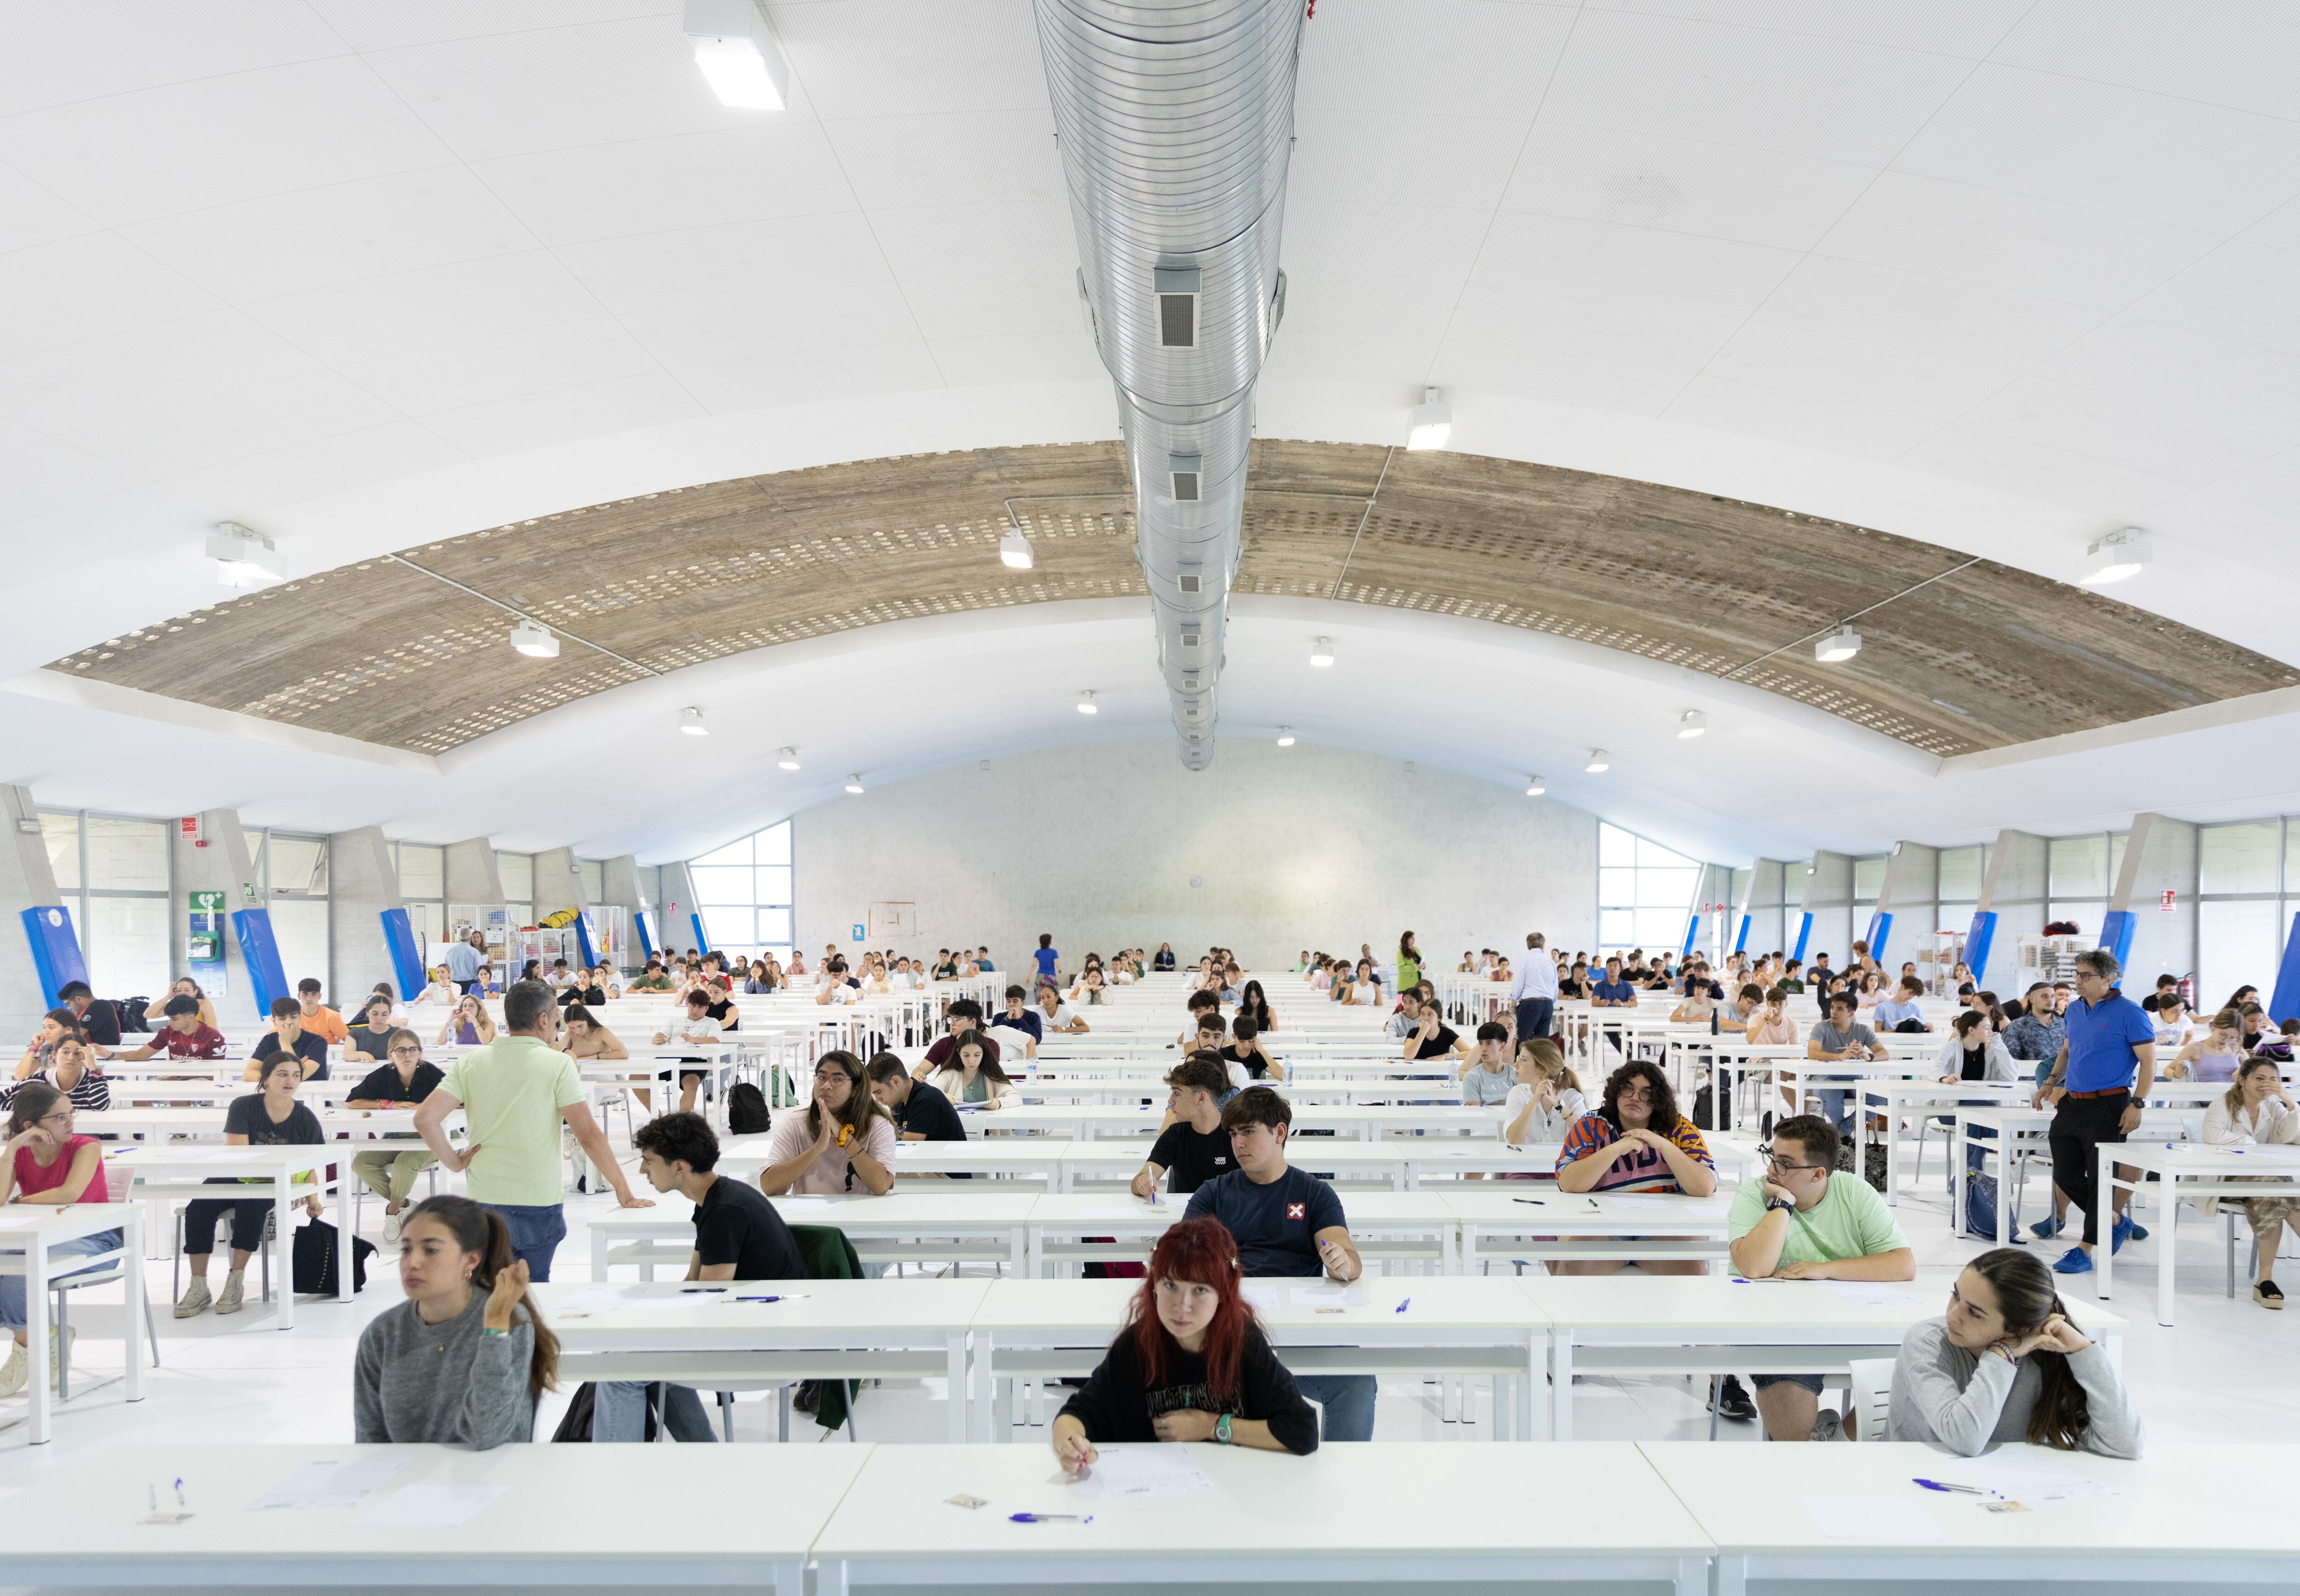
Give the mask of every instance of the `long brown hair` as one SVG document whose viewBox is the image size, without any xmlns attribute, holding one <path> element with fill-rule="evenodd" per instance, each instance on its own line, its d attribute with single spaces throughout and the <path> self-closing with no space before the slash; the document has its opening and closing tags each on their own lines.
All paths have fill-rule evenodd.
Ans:
<svg viewBox="0 0 2300 1596">
<path fill-rule="evenodd" d="M 2272 1070 L 2279 1070 L 2279 1061 L 2270 1058 L 2257 1057 L 2240 1063 L 2232 1076 L 2229 1087 L 2221 1101 L 2231 1115 L 2241 1112 L 2244 1106 L 2244 1093 L 2246 1078 L 2253 1069 L 2264 1068 Z"/>
<path fill-rule="evenodd" d="M 46 1082 L 28 1081 L 17 1088 L 11 1101 L 7 1129 L 11 1138 L 32 1127 L 49 1113 L 57 1102 L 65 1099 L 66 1094 Z"/>
<path fill-rule="evenodd" d="M 859 1151 L 873 1118 L 886 1118 L 891 1126 L 891 1118 L 886 1115 L 868 1089 L 864 1066 L 853 1053 L 843 1050 L 830 1050 L 818 1056 L 814 1063 L 817 1070 L 828 1064 L 840 1068 L 850 1080 L 850 1096 L 839 1120 L 853 1128 L 856 1136 L 855 1149 Z M 821 1133 L 821 1102 L 810 1095 L 805 1121 L 809 1138 L 818 1137 Z"/>
<path fill-rule="evenodd" d="M 2033 1333 L 2057 1313 L 2073 1328 L 2079 1328 L 2057 1293 L 2052 1274 L 2041 1260 L 2019 1248 L 1999 1248 L 1981 1254 L 1967 1266 L 1988 1284 L 1996 1293 L 2007 1335 L 2018 1338 Z M 2088 1397 L 2064 1354 L 2040 1349 L 2029 1354 L 2037 1363 L 2042 1377 L 2042 1390 L 2029 1418 L 2027 1442 L 2071 1451 L 2079 1450 L 2090 1422 Z"/>
<path fill-rule="evenodd" d="M 471 1279 L 474 1291 L 484 1295 L 492 1292 L 496 1276 L 516 1262 L 506 1223 L 499 1213 L 462 1196 L 446 1195 L 429 1198 L 408 1211 L 403 1223 L 427 1218 L 448 1231 L 462 1251 L 479 1254 L 480 1260 Z M 531 1404 L 538 1401 L 543 1391 L 555 1389 L 560 1343 L 537 1309 L 531 1295 L 523 1292 L 514 1311 L 514 1324 L 522 1313 L 534 1335 L 527 1388 Z"/>
</svg>

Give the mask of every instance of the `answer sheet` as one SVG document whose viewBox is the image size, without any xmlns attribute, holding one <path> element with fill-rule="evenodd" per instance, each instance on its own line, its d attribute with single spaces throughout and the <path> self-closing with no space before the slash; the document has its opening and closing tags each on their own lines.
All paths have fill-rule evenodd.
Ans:
<svg viewBox="0 0 2300 1596">
<path fill-rule="evenodd" d="M 1927 1542 L 1945 1540 L 1946 1535 L 1918 1502 L 1900 1499 L 1807 1496 L 1803 1499 L 1804 1507 L 1826 1536 L 1835 1539 L 1903 1542 Z"/>
<path fill-rule="evenodd" d="M 354 1507 L 402 1468 L 408 1460 L 405 1457 L 368 1457 L 353 1459 L 315 1460 L 300 1466 L 280 1479 L 250 1506 L 250 1510 Z"/>
<path fill-rule="evenodd" d="M 410 1528 L 446 1528 L 462 1525 L 506 1492 L 508 1486 L 424 1484 L 408 1486 L 388 1499 L 354 1522 L 371 1527 Z"/>
<path fill-rule="evenodd" d="M 1096 1459 L 1078 1488 L 1079 1495 L 1090 1497 L 1181 1494 L 1211 1487 L 1211 1484 L 1186 1443 L 1138 1444 L 1099 1448 Z"/>
</svg>

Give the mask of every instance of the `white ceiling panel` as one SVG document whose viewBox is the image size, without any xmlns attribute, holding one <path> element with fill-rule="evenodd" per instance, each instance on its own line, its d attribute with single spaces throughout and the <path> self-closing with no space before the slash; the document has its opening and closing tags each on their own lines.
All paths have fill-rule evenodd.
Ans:
<svg viewBox="0 0 2300 1596">
<path fill-rule="evenodd" d="M 1075 237 L 1067 204 L 1060 199 L 1019 202 L 924 205 L 878 210 L 870 213 L 871 224 L 893 272 L 904 281 L 948 275 L 973 276 L 1034 273 L 1076 269 Z"/>
<path fill-rule="evenodd" d="M 2215 244 L 2212 235 L 2083 206 L 1899 172 L 1886 172 L 1818 245 L 1818 253 L 1947 277 L 2010 291 L 2104 310 L 2118 310 L 2201 259 Z"/>
<path fill-rule="evenodd" d="M 216 308 L 217 297 L 115 235 L 95 233 L 0 254 L 0 305 L 12 307 L 15 312 L 0 316 L 0 361 L 79 344 L 108 333 L 176 320 Z"/>
<path fill-rule="evenodd" d="M 2215 481 L 2211 491 L 2229 499 L 2280 513 L 2286 526 L 2300 533 L 2300 449 L 2296 447 Z"/>
<path fill-rule="evenodd" d="M 1678 232 L 1798 250 L 1812 248 L 1874 176 L 1874 169 L 1705 141 L 1543 123 L 1534 128 L 1502 204 L 1503 210 Z"/>
<path fill-rule="evenodd" d="M 1412 0 L 1412 4 L 1330 5 L 1305 26 L 1296 104 L 1304 110 L 1531 121 L 1539 108 L 1565 39 L 1575 25 L 1575 8 L 1562 4 L 1491 4 L 1487 0 Z"/>
<path fill-rule="evenodd" d="M 2246 241 L 2300 254 L 2300 200 L 2287 204 L 2246 231 L 2244 236 Z"/>
<path fill-rule="evenodd" d="M 197 404 L 220 393 L 317 370 L 316 362 L 235 310 L 215 310 L 0 363 L 0 415 L 51 434 L 92 426 L 112 414 L 151 408 L 161 403 Z"/>
<path fill-rule="evenodd" d="M 1946 56 L 1800 33 L 1764 30 L 1594 10 L 1582 13 L 1540 113 L 1540 121 L 1741 145 L 1822 161 L 1883 167 L 1934 113 L 1970 70 L 1969 63 Z"/>
<path fill-rule="evenodd" d="M 1466 390 L 1504 395 L 1549 404 L 1658 418 L 1685 388 L 1691 375 L 1687 371 L 1537 347 L 1483 344 L 1458 337 L 1444 342 L 1431 371 L 1431 380 L 1455 392 Z"/>
<path fill-rule="evenodd" d="M 2300 12 L 2284 0 L 2222 0 L 2203 6 L 2167 6 L 2159 0 L 2038 0 L 1993 54 L 1998 61 L 2103 82 L 2122 84 L 2205 104 L 2232 106 L 2286 119 L 2300 119 L 2300 81 L 2291 66 L 2300 56 Z"/>
<path fill-rule="evenodd" d="M 267 515 L 295 504 L 361 490 L 465 463 L 472 456 L 422 423 L 402 420 L 349 433 L 337 434 L 201 467 L 171 478 L 171 486 L 215 505 L 223 515 L 262 526 Z M 283 553 L 294 548 L 298 568 L 321 569 L 346 559 L 379 552 L 371 547 L 346 543 L 338 553 L 322 553 L 337 540 L 323 537 L 282 541 Z M 188 525 L 174 546 L 188 558 L 199 544 L 192 535 L 205 528 Z M 209 570 L 197 569 L 202 585 L 213 580 Z M 175 596 L 171 613 L 182 609 L 182 595 Z"/>
<path fill-rule="evenodd" d="M 1796 254 L 1762 245 L 1603 223 L 1505 213 L 1497 215 L 1477 262 L 1473 280 L 1477 285 L 1530 293 L 1577 293 L 1646 301 L 1738 317 L 1748 315 L 1797 262 Z"/>
<path fill-rule="evenodd" d="M 2232 569 L 2225 603 L 2231 611 L 2262 605 L 2288 608 L 2295 585 L 2291 554 L 2300 536 L 2300 495 L 2292 480 L 2300 478 L 2300 460 L 2288 456 L 2267 466 L 2283 465 L 2283 497 L 2273 503 L 2262 503 L 2228 492 L 2227 480 L 2156 506 L 2150 513 L 2151 533 L 2179 541 L 2179 554 L 2208 547 Z"/>
<path fill-rule="evenodd" d="M 318 371 L 212 395 L 195 406 L 173 404 L 114 415 L 66 439 L 149 478 L 171 478 L 219 461 L 229 461 L 342 434 L 362 431 L 403 420 L 401 412 L 365 387 L 334 371 Z"/>
<path fill-rule="evenodd" d="M 2228 242 L 2129 307 L 2132 317 L 2175 326 L 2211 337 L 2245 343 L 2288 355 L 2300 355 L 2300 255 L 2238 239 Z"/>
<path fill-rule="evenodd" d="M 2068 451 L 1977 426 L 1954 425 L 1943 428 L 1901 456 L 1896 463 L 1917 471 L 1938 474 L 2052 504 L 2065 505 L 2107 522 L 2100 529 L 2144 519 L 2154 506 L 2182 495 L 2189 485 L 2168 476 L 2152 474 L 2124 462 Z"/>
<path fill-rule="evenodd" d="M 991 387 L 1009 384 L 1067 383 L 1106 376 L 1090 340 L 1082 331 L 974 337 L 937 337 L 929 344 L 936 366 L 948 386 L 958 387 Z"/>
<path fill-rule="evenodd" d="M 1820 394 L 1706 373 L 1693 378 L 1663 413 L 1669 420 L 1794 442 L 1812 448 L 1879 461 L 1895 460 L 1938 429 L 1940 422 L 1924 416 Z"/>
<path fill-rule="evenodd" d="M 787 353 L 681 367 L 675 373 L 685 388 L 713 415 L 734 415 L 748 411 L 802 405 L 944 387 L 939 370 L 924 341 L 908 341 L 795 350 Z"/>
<path fill-rule="evenodd" d="M 525 395 L 426 417 L 423 424 L 451 444 L 474 455 L 497 454 L 605 434 L 629 431 L 697 418 L 705 413 L 703 406 L 669 373 L 654 372 Z"/>
<path fill-rule="evenodd" d="M 2019 376 L 2017 369 L 1961 360 L 1757 320 L 1742 329 L 1708 362 L 1704 375 L 1946 421 L 1957 420 Z"/>
<path fill-rule="evenodd" d="M 824 4 L 778 6 L 772 12 L 796 79 L 804 82 L 819 114 L 826 121 L 921 113 L 1044 110 L 1047 101 L 1029 0 L 828 0 Z"/>
<path fill-rule="evenodd" d="M 486 0 L 485 4 L 468 0 L 306 0 L 309 9 L 321 17 L 354 48 L 363 51 L 647 17 L 667 18 L 676 24 L 683 13 L 680 0 Z"/>
<path fill-rule="evenodd" d="M 2300 357 L 2157 322 L 2118 317 L 2079 340 L 2039 368 L 2044 376 L 2154 403 L 2240 431 L 2300 444 Z"/>
<path fill-rule="evenodd" d="M 1529 291 L 1510 274 L 1494 273 L 1467 286 L 1449 327 L 1455 339 L 1675 370 L 1687 377 L 1702 368 L 1746 321 L 1746 309 L 1705 307 L 1601 292 Z"/>
<path fill-rule="evenodd" d="M 0 11 L 0 104 L 14 112 L 101 99 L 198 79 L 221 79 L 268 67 L 347 54 L 346 42 L 301 0 L 239 0 L 234 4 L 188 6 L 172 0 L 78 0 L 71 5 L 13 4 Z"/>
<path fill-rule="evenodd" d="M 1291 199 L 1287 207 L 1284 243 L 1313 262 L 1328 262 L 1353 273 L 1462 281 L 1469 276 L 1491 227 L 1492 211 L 1436 206 Z"/>
<path fill-rule="evenodd" d="M 8 484 L 4 510 L 0 510 L 0 525 L 12 525 L 133 486 L 141 478 L 136 470 L 101 454 L 12 428 L 5 442 L 0 442 L 0 481 Z"/>
<path fill-rule="evenodd" d="M 1279 341 L 1335 334 L 1429 338 L 1446 334 L 1463 288 L 1460 279 L 1383 275 L 1313 266 L 1288 268 L 1285 317 L 1277 336 Z"/>
<path fill-rule="evenodd" d="M 521 395 L 661 371 L 661 363 L 618 320 L 603 317 L 514 331 L 399 355 L 384 356 L 346 368 L 347 376 L 406 416 L 420 417 Z"/>
<path fill-rule="evenodd" d="M 239 303 L 397 272 L 532 249 L 537 242 L 530 231 L 465 167 L 450 165 L 309 188 L 178 214 L 121 228 L 122 236 L 229 302 Z"/>
<path fill-rule="evenodd" d="M 1441 380 L 1430 374 L 1440 345 L 1438 337 L 1387 337 L 1371 334 L 1332 334 L 1288 342 L 1282 336 L 1274 341 L 1264 370 L 1279 380 L 1366 381 L 1395 384 L 1403 400 L 1423 382 Z"/>
<path fill-rule="evenodd" d="M 0 163 L 0 254 L 99 231 L 101 223 L 7 166 Z"/>
<path fill-rule="evenodd" d="M 544 243 L 558 245 L 713 225 L 857 209 L 855 202 L 821 126 L 808 121 L 768 125 L 547 151 L 477 163 L 477 179 Z"/>
<path fill-rule="evenodd" d="M 621 314 L 621 323 L 666 366 L 674 369 L 849 345 L 915 341 L 922 333 L 901 287 L 881 275 L 858 282 L 812 284 L 793 288 L 766 286 L 734 288 L 723 294 L 691 295 L 656 309 L 638 302 Z"/>
<path fill-rule="evenodd" d="M 2068 77 L 2060 72 L 1986 65 L 1976 71 L 1893 163 L 1896 170 L 2146 218 L 2167 225 L 2221 234 L 2240 231 L 2300 192 L 2300 123 Z"/>
<path fill-rule="evenodd" d="M 1289 208 L 1304 201 L 1492 208 L 1517 166 L 1529 129 L 1527 121 L 1446 115 L 1335 109 L 1304 104 L 1298 106 L 1288 181 Z"/>
<path fill-rule="evenodd" d="M 1817 254 L 1800 262 L 1756 312 L 1756 320 L 1843 336 L 1946 358 L 2028 370 L 2072 342 L 2105 319 L 2102 312 L 1922 271 Z"/>
<path fill-rule="evenodd" d="M 960 203 L 1021 203 L 1051 200 L 1067 204 L 1063 175 L 1054 142 L 1052 112 L 1042 102 L 1022 109 L 918 115 L 898 114 L 827 122 L 823 128 L 851 190 L 862 204 L 871 209 Z"/>
<path fill-rule="evenodd" d="M 2283 452 L 2292 440 L 2202 421 L 2165 403 L 2138 395 L 2118 395 L 2034 375 L 2015 381 L 1964 416 L 1964 423 L 2076 453 L 2089 455 L 2198 487 Z"/>
<path fill-rule="evenodd" d="M 962 276 L 954 261 L 952 272 L 906 278 L 900 293 L 918 327 L 929 338 L 976 337 L 1011 335 L 1069 337 L 1088 343 L 1073 275 L 1059 269 L 1026 274 Z"/>
<path fill-rule="evenodd" d="M 644 312 L 699 305 L 738 317 L 754 299 L 831 285 L 891 281 L 891 273 L 869 221 L 859 212 L 708 227 L 564 246 L 557 254 L 611 312 Z"/>
<path fill-rule="evenodd" d="M 2037 0 L 1928 0 L 1922 4 L 1877 4 L 1875 0 L 1609 0 L 1608 9 L 1740 26 L 1758 30 L 1809 35 L 1975 59 L 1983 58 Z"/>
<path fill-rule="evenodd" d="M 245 305 L 246 314 L 321 362 L 338 366 L 601 314 L 599 301 L 547 251 L 535 250 L 344 283 Z"/>
<path fill-rule="evenodd" d="M 9 118 L 6 142 L 10 164 L 113 227 L 266 195 L 446 163 L 454 155 L 359 57 L 337 57 L 155 87 L 126 96 L 82 102 Z"/>
</svg>

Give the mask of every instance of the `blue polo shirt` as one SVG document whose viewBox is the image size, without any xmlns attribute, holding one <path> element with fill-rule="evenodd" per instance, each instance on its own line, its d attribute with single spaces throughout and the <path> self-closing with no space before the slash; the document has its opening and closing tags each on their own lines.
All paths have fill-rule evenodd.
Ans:
<svg viewBox="0 0 2300 1596">
<path fill-rule="evenodd" d="M 2114 989 L 2107 998 L 2096 1005 L 2080 999 L 2071 1003 L 2063 1018 L 2069 1058 L 2063 1083 L 2069 1092 L 2088 1092 L 2129 1088 L 2135 1082 L 2138 1066 L 2135 1045 L 2155 1042 L 2155 1027 L 2150 1015 Z"/>
<path fill-rule="evenodd" d="M 1592 997 L 1613 1003 L 1636 1001 L 1637 990 L 1626 981 L 1608 981 L 1600 979 L 1592 986 Z"/>
</svg>

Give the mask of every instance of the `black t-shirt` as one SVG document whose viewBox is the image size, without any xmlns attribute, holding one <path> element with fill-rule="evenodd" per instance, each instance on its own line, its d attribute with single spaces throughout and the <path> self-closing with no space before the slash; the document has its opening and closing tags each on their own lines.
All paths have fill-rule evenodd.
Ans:
<svg viewBox="0 0 2300 1596">
<path fill-rule="evenodd" d="M 307 1065 L 304 1078 L 307 1080 L 325 1080 L 329 1078 L 326 1041 L 314 1032 L 304 1030 L 299 1033 L 294 1051 Z M 283 1051 L 278 1032 L 266 1032 L 257 1040 L 253 1051 L 253 1058 L 260 1062 Z"/>
<path fill-rule="evenodd" d="M 605 989 L 596 985 L 579 985 L 568 986 L 558 994 L 557 1001 L 562 1007 L 580 1003 L 588 1006 L 603 1005 L 609 1001 Z"/>
<path fill-rule="evenodd" d="M 80 1017 L 80 1024 L 88 1040 L 94 1043 L 105 1046 L 117 1046 L 121 1043 L 121 1035 L 117 1011 L 113 1004 L 107 1000 L 93 999 Z"/>
<path fill-rule="evenodd" d="M 705 1267 L 733 1263 L 737 1280 L 776 1280 L 805 1278 L 804 1263 L 788 1225 L 762 1192 L 745 1182 L 723 1176 L 715 1180 L 693 1211 L 699 1262 Z"/>
<path fill-rule="evenodd" d="M 1988 1049 L 1984 1046 L 1979 1049 L 1962 1049 L 1962 1079 L 1969 1081 L 1979 1081 L 1987 1078 Z"/>
<path fill-rule="evenodd" d="M 890 1111 L 900 1133 L 917 1134 L 928 1141 L 962 1142 L 968 1139 L 963 1121 L 945 1093 L 927 1082 L 915 1080 L 911 1084 L 905 1101 Z"/>
<path fill-rule="evenodd" d="M 298 1145 L 321 1144 L 324 1140 L 319 1122 L 308 1107 L 298 1101 L 286 1120 L 275 1124 L 265 1110 L 262 1094 L 257 1093 L 236 1099 L 228 1110 L 225 1133 L 246 1135 L 250 1145 Z"/>
<path fill-rule="evenodd" d="M 1218 1218 L 1238 1241 L 1242 1268 L 1247 1276 L 1319 1277 L 1325 1271 L 1313 1238 L 1320 1230 L 1346 1226 L 1342 1204 L 1328 1183 L 1291 1166 L 1277 1181 L 1257 1185 L 1240 1169 L 1209 1181 L 1192 1195 L 1185 1218 Z"/>
<path fill-rule="evenodd" d="M 1268 1059 L 1256 1048 L 1249 1043 L 1228 1045 L 1217 1050 L 1224 1060 L 1238 1064 L 1245 1069 L 1251 1079 L 1261 1080 L 1267 1075 Z"/>
<path fill-rule="evenodd" d="M 1207 1183 L 1235 1169 L 1229 1130 L 1219 1127 L 1212 1133 L 1200 1134 L 1188 1120 L 1177 1120 L 1160 1135 L 1148 1156 L 1148 1161 L 1170 1172 L 1171 1190 L 1178 1194 L 1192 1194 Z"/>
<path fill-rule="evenodd" d="M 387 1063 L 363 1077 L 350 1093 L 351 1100 L 413 1104 L 422 1102 L 445 1078 L 441 1070 L 426 1061 L 418 1065 L 411 1079 L 404 1084 L 396 1067 Z"/>
<path fill-rule="evenodd" d="M 1457 1033 L 1441 1023 L 1437 1032 L 1433 1036 L 1423 1036 L 1418 1029 L 1413 1033 L 1414 1051 L 1411 1056 L 1415 1060 L 1441 1057 L 1452 1052 L 1460 1040 Z"/>
<path fill-rule="evenodd" d="M 1588 987 L 1587 981 L 1576 981 L 1569 977 L 1561 980 L 1559 985 L 1559 994 L 1562 999 L 1584 999 L 1589 995 Z"/>
<path fill-rule="evenodd" d="M 729 1033 L 739 1031 L 739 1020 L 734 1026 L 727 1026 L 725 1022 L 733 1006 L 729 1001 L 722 999 L 710 1004 L 704 1010 L 704 1015 Z M 604 1002 L 604 999 L 603 993 L 599 998 L 587 1001 Z"/>
<path fill-rule="evenodd" d="M 1207 1387 L 1204 1359 L 1169 1341 L 1160 1384 L 1151 1384 L 1132 1331 L 1121 1332 L 1085 1385 L 1071 1394 L 1060 1412 L 1081 1422 L 1088 1440 L 1101 1444 L 1156 1442 L 1153 1421 L 1157 1415 L 1181 1410 L 1209 1412 L 1268 1423 L 1274 1439 L 1297 1456 L 1315 1451 L 1319 1440 L 1317 1417 L 1258 1326 L 1246 1331 L 1237 1390 L 1217 1399 Z"/>
</svg>

